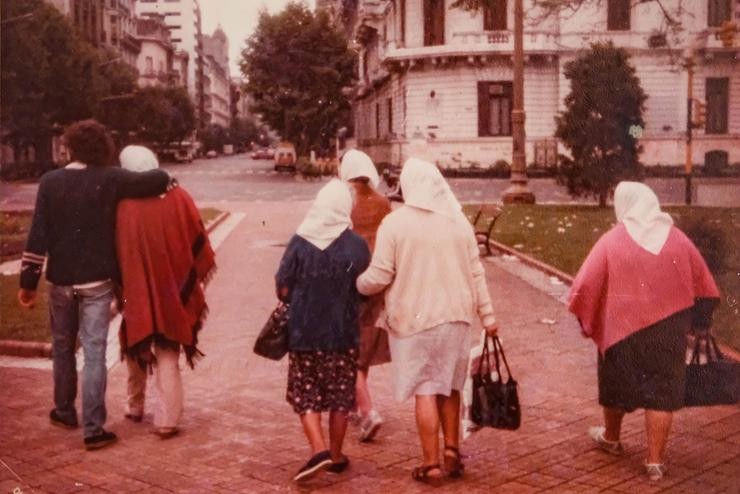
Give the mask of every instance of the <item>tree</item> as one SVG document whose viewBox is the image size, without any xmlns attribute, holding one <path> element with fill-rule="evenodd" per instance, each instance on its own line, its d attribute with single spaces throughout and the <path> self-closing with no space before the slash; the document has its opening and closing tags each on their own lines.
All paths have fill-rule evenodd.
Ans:
<svg viewBox="0 0 740 494">
<path fill-rule="evenodd" d="M 134 93 L 132 106 L 135 110 L 134 119 L 138 139 L 146 142 L 156 149 L 163 149 L 173 142 L 183 141 L 195 128 L 196 122 L 194 106 L 185 88 L 181 87 L 169 87 L 153 86 L 139 89 Z"/>
<path fill-rule="evenodd" d="M 12 146 L 18 155 L 21 150 L 30 147 L 36 149 L 36 162 L 51 162 L 51 137 L 56 130 L 73 121 L 99 115 L 101 97 L 134 86 L 133 76 L 117 62 L 110 62 L 110 56 L 99 52 L 79 38 L 65 18 L 52 6 L 42 0 L 5 0 L 0 3 L 0 17 L 3 23 L 1 31 L 0 54 L 2 61 L 0 68 L 2 91 L 0 122 L 3 141 Z"/>
<path fill-rule="evenodd" d="M 203 144 L 203 149 L 207 152 L 213 150 L 219 152 L 223 152 L 223 146 L 228 142 L 230 137 L 228 129 L 218 124 L 210 124 L 201 132 L 200 139 Z"/>
<path fill-rule="evenodd" d="M 238 150 L 242 150 L 247 149 L 252 142 L 260 142 L 261 145 L 265 145 L 263 142 L 268 130 L 258 125 L 252 118 L 238 117 L 232 120 L 230 130 L 230 135 L 232 142 Z"/>
<path fill-rule="evenodd" d="M 571 91 L 565 99 L 565 112 L 556 117 L 557 128 L 555 134 L 570 151 L 571 157 L 562 156 L 558 172 L 558 182 L 566 184 L 570 193 L 574 195 L 598 195 L 600 206 L 605 206 L 608 193 L 617 182 L 625 178 L 635 177 L 640 171 L 638 138 L 644 125 L 643 117 L 644 103 L 647 98 L 641 87 L 626 50 L 616 47 L 610 42 L 593 44 L 589 50 L 565 65 L 564 75 L 571 81 Z"/>
<path fill-rule="evenodd" d="M 333 26 L 326 12 L 314 13 L 301 3 L 289 3 L 282 12 L 272 15 L 265 11 L 261 11 L 256 32 L 247 40 L 247 44 L 242 53 L 241 69 L 247 80 L 245 89 L 253 95 L 254 103 L 252 110 L 261 115 L 263 120 L 283 138 L 294 143 L 299 154 L 304 155 L 312 148 L 326 148 L 338 128 L 347 124 L 342 118 L 349 106 L 346 96 L 342 94 L 342 89 L 351 85 L 354 75 L 355 57 L 348 47 L 347 38 Z"/>
</svg>

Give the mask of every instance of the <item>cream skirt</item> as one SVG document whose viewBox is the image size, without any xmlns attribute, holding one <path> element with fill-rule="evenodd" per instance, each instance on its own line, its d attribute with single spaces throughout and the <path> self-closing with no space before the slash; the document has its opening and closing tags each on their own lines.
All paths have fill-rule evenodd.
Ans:
<svg viewBox="0 0 740 494">
<path fill-rule="evenodd" d="M 394 396 L 397 401 L 402 402 L 415 395 L 450 395 L 452 390 L 462 390 L 466 376 L 471 342 L 471 329 L 469 323 L 459 322 L 452 322 L 439 325 L 410 336 L 402 338 L 389 334 L 391 362 L 394 379 Z"/>
</svg>

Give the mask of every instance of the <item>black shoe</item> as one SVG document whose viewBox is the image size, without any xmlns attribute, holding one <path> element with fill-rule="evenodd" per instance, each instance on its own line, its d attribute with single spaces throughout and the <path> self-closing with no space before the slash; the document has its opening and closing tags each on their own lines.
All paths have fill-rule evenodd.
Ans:
<svg viewBox="0 0 740 494">
<path fill-rule="evenodd" d="M 123 416 L 127 419 L 135 423 L 139 423 L 142 422 L 143 416 L 144 415 L 138 415 L 130 413 L 127 413 Z"/>
<path fill-rule="evenodd" d="M 332 463 L 332 465 L 326 470 L 330 473 L 336 474 L 340 474 L 344 472 L 348 467 L 350 462 L 349 457 L 343 456 L 340 460 Z"/>
<path fill-rule="evenodd" d="M 118 438 L 115 433 L 103 430 L 102 432 L 94 436 L 84 438 L 85 450 L 94 450 L 103 448 L 107 446 L 116 442 Z"/>
<path fill-rule="evenodd" d="M 292 479 L 297 482 L 307 480 L 313 477 L 317 474 L 331 466 L 332 464 L 331 456 L 329 451 L 325 450 L 314 455 L 310 459 L 296 474 Z"/>
<path fill-rule="evenodd" d="M 66 429 L 74 429 L 78 428 L 78 423 L 76 418 L 71 421 L 66 421 L 61 418 L 57 413 L 56 409 L 52 409 L 49 416 L 50 418 L 50 423 L 55 426 Z"/>
</svg>

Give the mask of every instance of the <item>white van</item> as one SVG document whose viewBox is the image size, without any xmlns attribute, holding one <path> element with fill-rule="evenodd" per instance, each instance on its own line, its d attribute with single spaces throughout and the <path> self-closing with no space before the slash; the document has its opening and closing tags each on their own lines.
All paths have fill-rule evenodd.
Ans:
<svg viewBox="0 0 740 494">
<path fill-rule="evenodd" d="M 285 142 L 278 144 L 274 152 L 274 170 L 279 171 L 283 170 L 290 171 L 295 171 L 296 167 L 296 154 L 295 147 L 290 143 Z"/>
</svg>

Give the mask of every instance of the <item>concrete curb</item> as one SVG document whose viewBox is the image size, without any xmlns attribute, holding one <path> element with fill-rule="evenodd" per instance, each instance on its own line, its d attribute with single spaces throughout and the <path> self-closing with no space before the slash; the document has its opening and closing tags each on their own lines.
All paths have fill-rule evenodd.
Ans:
<svg viewBox="0 0 740 494">
<path fill-rule="evenodd" d="M 52 356 L 52 343 L 14 340 L 0 340 L 0 355 L 30 358 L 46 358 L 50 359 Z M 214 230 L 232 214 L 228 211 L 224 211 L 206 225 L 206 230 L 209 234 Z"/>
<path fill-rule="evenodd" d="M 571 276 L 543 262 L 533 258 L 497 241 L 489 239 L 488 242 L 491 247 L 499 251 L 516 257 L 525 264 L 533 268 L 541 271 L 551 276 L 555 276 L 568 285 L 572 285 L 574 278 Z M 717 343 L 724 356 L 737 362 L 740 362 L 740 353 L 732 348 L 720 342 Z"/>
<path fill-rule="evenodd" d="M 516 257 L 522 262 L 551 276 L 555 276 L 556 277 L 568 285 L 572 285 L 574 278 L 571 276 L 543 262 L 533 258 L 497 241 L 489 239 L 489 245 L 497 250 Z"/>
</svg>

